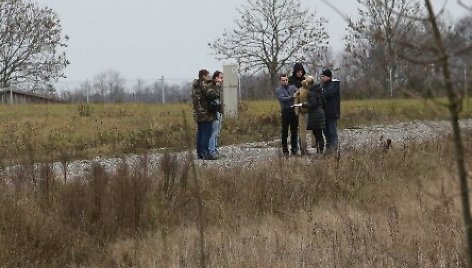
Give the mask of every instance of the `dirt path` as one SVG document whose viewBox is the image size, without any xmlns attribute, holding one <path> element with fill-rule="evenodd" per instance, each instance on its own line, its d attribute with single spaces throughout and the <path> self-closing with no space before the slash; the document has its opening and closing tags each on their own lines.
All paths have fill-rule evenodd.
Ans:
<svg viewBox="0 0 472 268">
<path fill-rule="evenodd" d="M 446 121 L 416 121 L 412 122 L 402 123 L 391 125 L 383 125 L 365 126 L 348 129 L 339 130 L 340 150 L 347 150 L 366 146 L 373 147 L 377 146 L 381 147 L 383 142 L 387 139 L 392 140 L 392 146 L 403 146 L 404 143 L 433 139 L 450 133 L 450 123 Z M 280 151 L 279 140 L 274 141 L 247 143 L 220 147 L 220 154 L 223 156 L 218 160 L 197 160 L 197 164 L 201 166 L 218 168 L 237 167 L 249 168 L 260 162 L 269 161 L 276 159 Z M 81 177 L 91 166 L 93 162 L 99 163 L 109 171 L 114 171 L 118 165 L 122 160 L 118 158 L 98 158 L 91 160 L 74 161 L 68 165 L 67 174 L 69 179 Z M 157 153 L 148 155 L 149 166 L 153 168 L 157 166 L 162 155 Z M 124 159 L 129 165 L 133 166 L 138 164 L 140 156 L 136 155 L 129 155 Z M 54 173 L 59 177 L 63 177 L 63 166 L 58 162 L 53 164 Z M 472 119 L 461 120 L 461 127 L 464 129 L 472 130 Z M 186 152 L 180 152 L 178 157 L 183 159 Z M 309 147 L 309 151 L 313 153 L 315 149 Z"/>
</svg>

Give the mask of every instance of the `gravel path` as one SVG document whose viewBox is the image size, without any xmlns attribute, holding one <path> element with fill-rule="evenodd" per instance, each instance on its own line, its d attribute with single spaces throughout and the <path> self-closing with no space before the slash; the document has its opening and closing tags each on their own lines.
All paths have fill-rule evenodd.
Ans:
<svg viewBox="0 0 472 268">
<path fill-rule="evenodd" d="M 393 146 L 411 141 L 419 141 L 433 139 L 451 132 L 451 127 L 449 121 L 414 121 L 412 122 L 395 124 L 393 125 L 381 125 L 365 126 L 340 130 L 339 134 L 340 146 L 341 150 L 347 150 L 357 148 L 364 146 L 382 146 L 383 141 L 387 139 L 391 140 Z M 197 160 L 197 164 L 201 166 L 221 168 L 230 167 L 250 167 L 259 162 L 275 160 L 278 156 L 280 151 L 280 140 L 265 142 L 256 142 L 225 146 L 220 147 L 220 154 L 223 156 L 218 160 Z M 67 172 L 69 179 L 82 177 L 91 166 L 93 162 L 99 163 L 109 171 L 113 172 L 122 160 L 118 158 L 97 158 L 92 160 L 87 160 L 75 161 L 69 164 Z M 156 168 L 162 155 L 162 153 L 156 153 L 148 155 L 149 167 Z M 125 161 L 132 166 L 136 165 L 139 161 L 140 156 L 136 155 L 129 155 L 125 157 Z M 57 161 L 53 166 L 54 173 L 59 177 L 63 177 L 63 166 Z M 461 120 L 461 128 L 465 129 L 472 130 L 472 119 Z M 178 157 L 182 159 L 185 157 L 185 152 L 179 152 Z M 315 149 L 309 147 L 309 151 L 313 153 Z M 311 144 L 309 139 L 307 144 Z"/>
</svg>

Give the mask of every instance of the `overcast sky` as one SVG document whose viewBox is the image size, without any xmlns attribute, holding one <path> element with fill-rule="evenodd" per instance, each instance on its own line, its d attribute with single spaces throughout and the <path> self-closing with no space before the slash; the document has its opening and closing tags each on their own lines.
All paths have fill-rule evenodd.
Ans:
<svg viewBox="0 0 472 268">
<path fill-rule="evenodd" d="M 223 33 L 224 29 L 232 29 L 238 14 L 235 10 L 248 0 L 167 0 L 36 0 L 41 4 L 53 8 L 60 17 L 64 33 L 70 37 L 66 53 L 71 63 L 66 70 L 67 79 L 61 79 L 62 83 L 76 84 L 87 79 L 91 79 L 99 73 L 110 70 L 118 71 L 127 80 L 141 79 L 154 80 L 164 75 L 167 81 L 193 79 L 200 68 L 206 68 L 212 71 L 222 68 L 223 62 L 217 62 L 212 56 L 207 44 L 213 41 Z M 337 50 L 342 49 L 345 24 L 342 18 L 320 0 L 300 0 L 305 7 L 328 19 L 328 30 L 331 37 L 331 45 Z M 357 0 L 331 0 L 331 2 L 348 15 L 356 15 Z M 459 7 L 454 0 L 449 0 L 447 6 L 452 14 L 464 14 L 463 9 Z M 445 0 L 433 0 L 436 9 L 441 7 Z"/>
</svg>

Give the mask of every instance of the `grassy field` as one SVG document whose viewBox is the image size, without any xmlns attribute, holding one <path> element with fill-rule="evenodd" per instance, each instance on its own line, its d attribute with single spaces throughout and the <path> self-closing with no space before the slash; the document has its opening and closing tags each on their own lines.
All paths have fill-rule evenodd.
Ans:
<svg viewBox="0 0 472 268">
<path fill-rule="evenodd" d="M 86 158 L 92 158 L 98 155 L 103 156 L 119 155 L 125 153 L 136 153 L 170 147 L 174 150 L 182 150 L 186 148 L 182 142 L 185 138 L 185 130 L 183 112 L 185 112 L 191 133 L 195 133 L 195 126 L 191 113 L 191 106 L 182 104 L 159 105 L 151 104 L 121 104 L 91 105 L 66 104 L 62 105 L 36 105 L 0 106 L 0 143 L 2 147 L 0 158 L 14 162 L 39 162 Z M 407 100 L 342 101 L 342 117 L 339 123 L 340 128 L 381 123 L 390 123 L 402 121 L 447 119 L 448 113 L 445 105 L 437 105 L 431 101 L 407 99 Z M 242 102 L 240 109 L 240 115 L 237 119 L 225 118 L 221 136 L 221 144 L 231 144 L 252 141 L 270 140 L 278 136 L 280 125 L 279 104 L 275 101 Z M 468 104 L 463 110 L 462 117 L 472 117 L 472 105 Z"/>
<path fill-rule="evenodd" d="M 167 105 L 121 104 L 117 105 L 56 105 L 0 106 L 1 165 L 14 165 L 9 174 L 0 176 L 0 267 L 290 267 L 465 267 L 464 232 L 460 215 L 459 191 L 455 171 L 453 146 L 447 137 L 421 143 L 412 143 L 386 151 L 381 148 L 364 148 L 343 153 L 339 159 L 334 156 L 281 159 L 247 169 L 193 169 L 191 159 L 180 160 L 170 152 L 183 149 L 192 140 L 186 140 L 182 114 L 184 110 L 194 132 L 189 105 Z M 380 100 L 376 101 L 343 101 L 341 127 L 426 119 L 447 119 L 447 109 L 427 101 L 411 100 Z M 225 118 L 222 136 L 223 144 L 272 139 L 279 134 L 279 108 L 275 101 L 242 103 L 239 119 Z M 69 161 L 74 158 L 121 154 L 131 152 L 143 153 L 142 163 L 135 167 L 121 165 L 116 173 L 108 173 L 97 163 L 82 179 L 67 182 L 53 177 L 50 160 Z M 149 169 L 145 154 L 162 147 L 167 147 L 157 169 Z M 467 160 L 472 154 L 472 133 L 464 133 Z M 471 117 L 469 104 L 462 113 L 462 117 Z"/>
<path fill-rule="evenodd" d="M 17 167 L 14 177 L 0 179 L 0 267 L 461 267 L 465 267 L 464 234 L 461 217 L 458 185 L 454 171 L 454 150 L 448 138 L 393 148 L 386 152 L 379 148 L 362 149 L 343 153 L 341 157 L 281 159 L 249 169 L 201 169 L 194 178 L 190 162 L 177 160 L 172 154 L 166 154 L 157 170 L 149 170 L 145 162 L 134 168 L 123 165 L 118 173 L 107 174 L 100 165 L 93 167 L 89 174 L 80 181 L 65 183 L 52 177 L 49 164 L 41 165 L 33 177 L 29 165 Z M 472 134 L 465 133 L 465 145 L 468 158 L 472 152 Z"/>
</svg>

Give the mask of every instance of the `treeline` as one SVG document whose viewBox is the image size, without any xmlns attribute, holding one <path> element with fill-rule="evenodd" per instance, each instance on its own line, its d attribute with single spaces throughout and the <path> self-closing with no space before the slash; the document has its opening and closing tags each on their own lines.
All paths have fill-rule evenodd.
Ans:
<svg viewBox="0 0 472 268">
<path fill-rule="evenodd" d="M 350 22 L 346 34 L 344 51 L 336 54 L 328 50 L 323 57 L 322 66 L 313 62 L 320 62 L 314 57 L 304 62 L 307 73 L 318 77 L 320 71 L 327 67 L 333 69 L 335 78 L 340 79 L 342 84 L 342 94 L 344 99 L 397 98 L 417 96 L 424 97 L 440 97 L 446 94 L 441 72 L 441 68 L 437 61 L 433 60 L 434 47 L 428 44 L 433 42 L 427 25 L 422 21 L 407 20 L 407 16 L 398 18 L 394 25 L 392 19 L 380 20 L 382 16 L 388 16 L 385 9 L 378 7 L 365 10 L 363 14 L 366 19 Z M 143 80 L 127 83 L 119 72 L 109 71 L 100 74 L 91 80 L 83 83 L 77 88 L 61 93 L 61 97 L 70 102 L 152 102 L 156 103 L 169 102 L 189 102 L 191 87 L 191 79 L 174 84 L 164 80 L 157 80 L 150 83 Z M 468 89 L 472 83 L 472 54 L 470 50 L 472 43 L 472 14 L 469 14 L 455 21 L 443 19 L 440 28 L 445 39 L 446 51 L 458 51 L 462 53 L 450 53 L 449 59 L 454 87 L 461 91 L 461 95 L 466 96 Z M 266 71 L 253 74 L 247 73 L 241 74 L 239 94 L 242 99 L 269 99 L 274 97 L 274 89 L 270 85 L 270 76 Z M 402 44 L 398 39 L 407 38 L 417 40 L 417 44 L 411 43 Z M 290 74 L 294 62 L 290 62 L 282 71 Z M 408 9 L 412 16 L 418 16 L 415 10 Z M 462 52 L 461 47 L 470 49 Z M 405 4 L 402 8 L 409 7 Z"/>
</svg>

